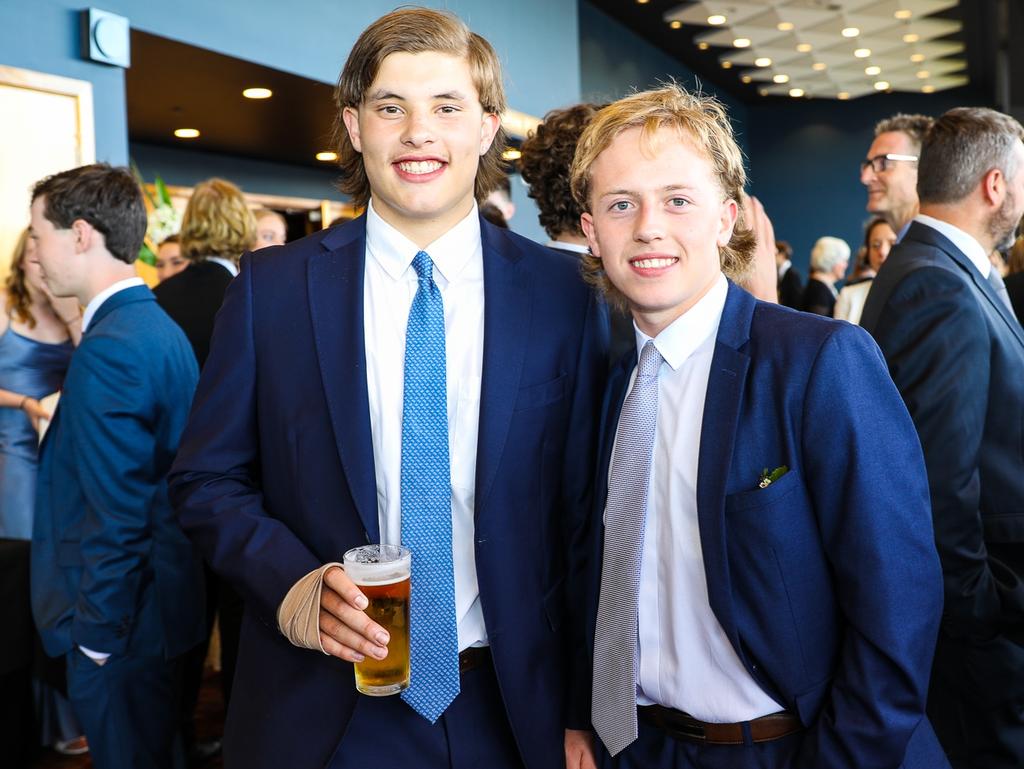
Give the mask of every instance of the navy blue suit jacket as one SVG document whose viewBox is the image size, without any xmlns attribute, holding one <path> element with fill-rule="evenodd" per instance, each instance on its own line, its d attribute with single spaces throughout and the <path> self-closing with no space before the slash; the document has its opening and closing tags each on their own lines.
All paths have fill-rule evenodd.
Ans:
<svg viewBox="0 0 1024 769">
<path fill-rule="evenodd" d="M 70 363 L 58 407 L 41 448 L 35 525 L 32 544 L 32 598 L 34 615 L 47 653 L 58 657 L 78 644 L 103 653 L 176 657 L 202 640 L 205 631 L 201 561 L 176 521 L 167 493 L 166 478 L 185 424 L 199 372 L 191 348 L 178 326 L 159 308 L 149 288 L 138 286 L 117 292 L 100 305 Z"/>
<path fill-rule="evenodd" d="M 1024 329 L 967 257 L 939 231 L 915 221 L 881 268 L 869 293 L 861 323 L 878 341 L 919 433 L 927 465 L 937 545 L 945 581 L 944 635 L 985 644 L 1007 626 L 1024 623 L 1024 454 Z"/>
<path fill-rule="evenodd" d="M 283 246 L 244 256 L 240 274 L 228 289 L 170 485 L 182 523 L 217 571 L 240 590 L 247 604 L 224 750 L 232 766 L 322 768 L 342 739 L 357 699 L 350 663 L 291 645 L 277 629 L 276 612 L 287 591 L 304 575 L 355 546 L 379 540 L 378 509 L 367 394 L 363 322 L 365 217 Z M 475 539 L 480 596 L 495 668 L 510 721 L 525 764 L 532 769 L 564 767 L 566 652 L 562 625 L 566 578 L 565 540 L 579 535 L 589 513 L 597 415 L 606 366 L 607 318 L 602 306 L 580 280 L 576 261 L 482 221 L 485 305 L 483 367 L 476 476 Z"/>
<path fill-rule="evenodd" d="M 931 529 L 927 487 L 920 448 L 913 426 L 870 337 L 854 326 L 763 303 L 730 283 L 713 356 L 701 428 L 697 490 L 699 529 L 711 608 L 747 671 L 762 688 L 807 726 L 796 767 L 820 769 L 935 768 L 948 766 L 923 709 L 941 607 L 941 582 Z M 604 404 L 590 561 L 585 649 L 592 650 L 599 590 L 607 471 L 619 413 L 636 357 L 635 352 L 611 374 Z M 759 489 L 761 471 L 785 465 L 790 470 L 768 487 Z"/>
</svg>

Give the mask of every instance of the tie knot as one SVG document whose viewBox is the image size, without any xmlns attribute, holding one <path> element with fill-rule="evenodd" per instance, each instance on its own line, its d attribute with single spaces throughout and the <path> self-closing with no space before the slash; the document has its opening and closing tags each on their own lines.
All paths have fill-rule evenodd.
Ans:
<svg viewBox="0 0 1024 769">
<path fill-rule="evenodd" d="M 433 262 L 429 256 L 425 251 L 419 251 L 415 256 L 412 264 L 420 281 L 428 280 L 432 279 Z"/>
<path fill-rule="evenodd" d="M 645 343 L 641 353 L 638 365 L 638 377 L 656 377 L 663 359 L 662 355 L 654 344 L 653 340 L 650 340 Z"/>
</svg>

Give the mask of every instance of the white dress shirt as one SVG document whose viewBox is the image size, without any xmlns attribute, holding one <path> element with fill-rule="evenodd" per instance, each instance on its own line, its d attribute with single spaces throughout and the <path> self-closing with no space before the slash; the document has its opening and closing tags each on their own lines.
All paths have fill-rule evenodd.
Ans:
<svg viewBox="0 0 1024 769">
<path fill-rule="evenodd" d="M 237 277 L 239 270 L 237 265 L 232 261 L 222 257 L 212 256 L 206 258 L 206 260 L 220 265 L 230 273 L 232 277 Z"/>
<path fill-rule="evenodd" d="M 641 558 L 638 615 L 639 664 L 637 670 L 637 704 L 645 705 L 655 703 L 683 711 L 703 721 L 718 723 L 744 722 L 782 709 L 747 673 L 710 607 L 698 523 L 696 492 L 702 419 L 716 337 L 729 287 L 722 275 L 708 293 L 653 340 L 664 360 L 659 372 L 658 417 Z M 649 338 L 636 328 L 637 350 L 641 350 Z"/>
<path fill-rule="evenodd" d="M 109 298 L 116 293 L 132 287 L 145 285 L 144 281 L 138 277 L 132 277 L 117 282 L 109 286 L 94 297 L 87 305 L 84 312 L 82 322 L 82 330 L 84 334 L 100 306 Z"/>
<path fill-rule="evenodd" d="M 471 213 L 440 238 L 424 248 L 434 263 L 434 278 L 444 303 L 447 397 L 452 494 L 452 526 L 455 599 L 459 649 L 487 643 L 475 564 L 474 532 L 475 480 L 483 351 L 484 315 L 484 286 L 482 249 L 478 213 L 475 204 Z M 367 379 L 381 543 L 401 544 L 401 451 L 405 347 L 408 316 L 418 283 L 412 262 L 419 248 L 376 214 L 371 201 L 367 211 L 364 289 L 364 335 L 367 363 Z"/>
<path fill-rule="evenodd" d="M 985 248 L 971 235 L 950 223 L 919 213 L 914 220 L 937 231 L 951 241 L 971 262 L 978 270 L 983 278 L 988 279 L 992 266 Z"/>
</svg>

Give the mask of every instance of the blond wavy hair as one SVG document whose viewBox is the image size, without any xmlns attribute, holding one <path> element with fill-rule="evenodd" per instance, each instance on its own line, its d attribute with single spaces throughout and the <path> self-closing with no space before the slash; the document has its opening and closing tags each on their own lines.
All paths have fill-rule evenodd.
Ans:
<svg viewBox="0 0 1024 769">
<path fill-rule="evenodd" d="M 675 82 L 659 88 L 633 94 L 602 108 L 588 124 L 579 141 L 570 173 L 573 196 L 583 211 L 591 212 L 591 171 L 598 157 L 621 133 L 634 128 L 642 128 L 642 142 L 652 142 L 657 131 L 664 128 L 673 130 L 708 156 L 724 198 L 737 202 L 738 216 L 729 243 L 719 250 L 722 270 L 732 280 L 741 281 L 748 275 L 752 267 L 756 242 L 754 234 L 745 221 L 742 204 L 742 192 L 747 180 L 742 156 L 724 106 L 713 97 L 687 91 Z M 602 291 L 613 306 L 626 307 L 626 299 L 607 278 L 600 258 L 587 254 L 580 260 L 584 279 Z"/>
<path fill-rule="evenodd" d="M 235 260 L 245 251 L 252 249 L 256 240 L 256 221 L 248 206 L 241 190 L 231 182 L 218 178 L 211 178 L 196 185 L 184 213 L 179 237 L 182 255 L 194 262 L 213 256 Z"/>
</svg>

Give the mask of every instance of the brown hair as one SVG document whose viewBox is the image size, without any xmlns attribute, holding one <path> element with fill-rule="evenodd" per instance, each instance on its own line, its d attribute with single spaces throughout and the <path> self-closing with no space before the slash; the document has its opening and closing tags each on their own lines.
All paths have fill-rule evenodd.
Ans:
<svg viewBox="0 0 1024 769">
<path fill-rule="evenodd" d="M 906 134 L 914 145 L 915 151 L 920 152 L 924 138 L 934 121 L 930 116 L 919 114 L 909 114 L 899 113 L 877 123 L 873 132 L 876 137 L 883 133 L 892 132 L 900 132 Z"/>
<path fill-rule="evenodd" d="M 732 127 L 723 105 L 713 97 L 687 91 L 677 84 L 671 83 L 656 89 L 634 94 L 603 108 L 590 122 L 579 141 L 571 170 L 571 187 L 574 198 L 584 212 L 590 210 L 591 169 L 597 158 L 619 134 L 633 128 L 641 128 L 643 140 L 650 140 L 660 128 L 670 128 L 692 141 L 697 148 L 707 154 L 725 198 L 734 200 L 738 207 L 737 220 L 729 243 L 719 250 L 722 271 L 733 280 L 742 280 L 751 269 L 756 242 L 754 234 L 745 223 L 741 198 L 746 179 L 741 151 L 736 143 Z M 581 261 L 584 278 L 605 293 L 611 303 L 621 307 L 625 305 L 625 299 L 606 277 L 600 258 L 585 253 Z"/>
<path fill-rule="evenodd" d="M 242 191 L 231 182 L 218 178 L 212 178 L 196 185 L 185 210 L 179 235 L 182 255 L 194 262 L 212 256 L 237 260 L 243 252 L 252 248 L 256 239 L 256 222 L 247 205 Z"/>
<path fill-rule="evenodd" d="M 28 240 L 28 229 L 24 229 L 19 237 L 14 249 L 10 265 L 10 271 L 5 281 L 6 299 L 6 308 L 8 312 L 14 315 L 19 322 L 27 324 L 31 328 L 35 327 L 36 321 L 30 310 L 31 299 L 27 285 L 24 267 L 24 258 L 27 250 Z"/>
<path fill-rule="evenodd" d="M 59 229 L 69 229 L 75 220 L 85 221 L 103 235 L 107 251 L 119 260 L 131 265 L 137 259 L 147 229 L 148 223 L 142 192 L 136 179 L 128 169 L 100 163 L 74 168 L 45 178 L 36 183 L 32 192 L 32 201 L 44 196 L 43 215 Z"/>
<path fill-rule="evenodd" d="M 412 53 L 436 52 L 466 58 L 484 113 L 500 115 L 507 110 L 500 63 L 492 46 L 482 37 L 472 32 L 458 17 L 448 12 L 417 7 L 399 9 L 380 18 L 363 31 L 351 51 L 340 75 L 334 95 L 337 110 L 333 130 L 333 141 L 339 156 L 339 165 L 343 173 L 339 188 L 351 197 L 355 207 L 366 207 L 371 192 L 361 153 L 354 149 L 343 120 L 344 108 L 359 108 L 382 63 L 387 56 L 397 52 Z M 481 156 L 475 182 L 475 195 L 478 201 L 483 200 L 504 176 L 501 154 L 505 147 L 505 133 L 499 128 L 488 151 Z"/>
<path fill-rule="evenodd" d="M 580 223 L 581 209 L 571 194 L 569 172 L 579 138 L 587 124 L 601 107 L 593 104 L 585 103 L 548 112 L 543 121 L 522 144 L 519 165 L 520 173 L 529 186 L 529 196 L 535 200 L 539 209 L 539 221 L 549 236 L 555 238 L 561 234 L 583 235 Z"/>
<path fill-rule="evenodd" d="M 999 168 L 1007 178 L 1012 178 L 1017 172 L 1012 150 L 1024 137 L 1024 129 L 1016 119 L 991 109 L 974 107 L 959 107 L 948 111 L 933 123 L 923 142 L 919 164 L 917 189 L 920 202 L 939 204 L 957 202 L 967 197 L 990 170 Z"/>
</svg>

